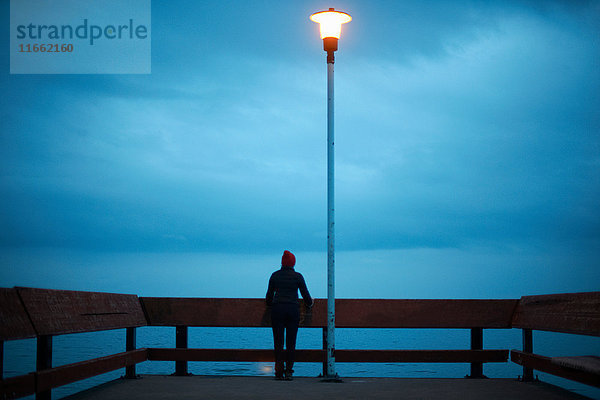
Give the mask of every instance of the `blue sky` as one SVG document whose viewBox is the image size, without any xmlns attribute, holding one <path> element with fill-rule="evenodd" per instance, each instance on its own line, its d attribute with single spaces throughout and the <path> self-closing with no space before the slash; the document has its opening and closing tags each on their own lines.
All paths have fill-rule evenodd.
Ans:
<svg viewBox="0 0 600 400">
<path fill-rule="evenodd" d="M 242 283 L 226 288 L 230 268 L 258 287 L 277 263 L 284 248 L 299 253 L 299 265 L 314 284 L 317 295 L 324 295 L 326 232 L 326 64 L 316 25 L 307 19 L 310 13 L 331 7 L 351 13 L 354 21 L 344 26 L 336 59 L 336 236 L 341 294 L 351 297 L 514 296 L 528 292 L 598 290 L 600 278 L 600 6 L 598 2 L 574 1 L 427 1 L 306 1 L 174 1 L 152 3 L 152 75 L 9 75 L 8 23 L 3 25 L 0 113 L 0 286 L 39 286 L 171 295 L 254 296 Z M 165 272 L 179 268 L 206 279 L 200 288 Z M 101 278 L 104 264 L 126 269 L 132 280 Z M 1 1 L 2 19 L 9 21 L 9 1 Z M 136 284 L 135 278 L 149 269 L 152 277 Z"/>
</svg>

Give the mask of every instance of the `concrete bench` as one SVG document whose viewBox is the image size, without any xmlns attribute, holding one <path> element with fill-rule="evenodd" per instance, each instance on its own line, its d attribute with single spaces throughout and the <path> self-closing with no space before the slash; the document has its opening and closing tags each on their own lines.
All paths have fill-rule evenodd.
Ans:
<svg viewBox="0 0 600 400">
<path fill-rule="evenodd" d="M 600 387 L 600 359 L 597 355 L 573 357 L 551 357 L 534 354 L 533 349 L 533 330 L 539 330 L 583 335 L 600 336 L 600 292 L 591 292 L 587 293 L 575 293 L 550 295 L 528 296 L 522 297 L 513 317 L 513 327 L 523 329 L 523 351 L 511 350 L 511 361 L 523 366 L 523 381 L 533 381 L 533 370 L 537 370 L 590 385 Z"/>
</svg>

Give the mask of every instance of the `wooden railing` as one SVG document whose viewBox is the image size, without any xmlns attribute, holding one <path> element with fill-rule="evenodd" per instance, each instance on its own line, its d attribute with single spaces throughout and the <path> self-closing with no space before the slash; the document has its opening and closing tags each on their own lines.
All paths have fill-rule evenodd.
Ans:
<svg viewBox="0 0 600 400">
<path fill-rule="evenodd" d="M 578 293 L 530 296 L 522 297 L 514 314 L 512 323 L 513 327 L 522 329 L 523 335 L 523 350 L 511 350 L 511 361 L 523 366 L 523 381 L 533 381 L 533 371 L 537 370 L 593 386 L 600 387 L 600 357 L 590 360 L 585 357 L 570 357 L 566 360 L 562 357 L 550 357 L 534 354 L 533 345 L 533 331 L 536 330 L 595 336 L 600 336 L 600 292 L 590 292 L 586 293 Z M 587 366 L 582 370 L 578 364 L 584 363 L 591 364 Z"/>
<path fill-rule="evenodd" d="M 125 367 L 127 379 L 136 376 L 136 364 L 149 360 L 174 361 L 177 375 L 187 375 L 189 361 L 228 361 L 273 362 L 274 355 L 269 342 L 266 349 L 188 349 L 188 327 L 270 327 L 270 313 L 263 299 L 183 298 L 138 297 L 133 295 L 22 288 L 0 289 L 0 379 L 2 375 L 3 341 L 37 337 L 37 370 L 29 374 L 0 380 L 0 398 L 6 399 L 35 394 L 38 399 L 49 399 L 51 389 L 73 382 Z M 470 347 L 460 350 L 350 350 L 335 350 L 336 362 L 437 363 L 470 363 L 470 378 L 483 378 L 483 363 L 507 362 L 509 349 L 483 349 L 483 329 L 522 328 L 524 333 L 524 352 L 513 350 L 512 359 L 530 370 L 534 368 L 553 373 L 557 372 L 555 364 L 550 370 L 544 363 L 532 362 L 532 346 L 526 341 L 534 328 L 600 336 L 600 292 L 580 294 L 525 297 L 520 300 L 416 300 L 336 299 L 336 326 L 342 328 L 420 328 L 469 329 L 471 333 Z M 56 335 L 104 330 L 126 328 L 126 347 L 122 353 L 52 368 L 52 338 Z M 318 298 L 310 312 L 302 308 L 301 327 L 323 329 L 323 350 L 297 350 L 296 357 L 297 362 L 325 362 L 326 336 L 326 301 Z M 176 348 L 136 348 L 136 328 L 144 326 L 175 326 Z M 568 371 L 563 376 L 597 386 L 598 375 L 587 372 L 581 375 Z M 557 313 L 565 318 L 556 318 Z"/>
<path fill-rule="evenodd" d="M 147 360 L 147 351 L 143 349 L 135 350 L 136 327 L 148 325 L 137 296 L 133 295 L 24 288 L 7 289 L 0 287 L 0 348 L 3 348 L 3 341 L 36 337 L 37 341 L 36 372 L 25 375 L 0 380 L 0 395 L 2 399 L 10 399 L 35 394 L 37 399 L 51 399 L 51 389 L 60 386 L 121 368 L 126 368 L 126 377 L 135 377 L 135 364 Z M 126 352 L 63 366 L 52 368 L 52 340 L 55 335 L 126 328 Z"/>
<path fill-rule="evenodd" d="M 424 328 L 471 329 L 471 349 L 460 350 L 335 350 L 335 362 L 400 362 L 471 363 L 471 378 L 483 377 L 482 364 L 488 362 L 505 362 L 508 358 L 508 350 L 483 350 L 483 328 L 510 328 L 511 318 L 518 300 L 393 300 L 371 299 L 337 299 L 336 304 L 336 328 Z M 187 375 L 187 361 L 274 361 L 273 350 L 226 349 L 187 349 L 187 327 L 270 327 L 270 313 L 262 299 L 176 298 L 145 298 L 140 299 L 150 325 L 176 326 L 176 349 L 149 349 L 149 360 L 176 361 L 176 375 Z M 308 312 L 302 307 L 300 326 L 304 328 L 321 328 L 323 332 L 323 350 L 297 350 L 295 359 L 299 362 L 325 362 L 327 345 L 326 324 L 326 300 L 316 299 L 313 308 Z"/>
</svg>

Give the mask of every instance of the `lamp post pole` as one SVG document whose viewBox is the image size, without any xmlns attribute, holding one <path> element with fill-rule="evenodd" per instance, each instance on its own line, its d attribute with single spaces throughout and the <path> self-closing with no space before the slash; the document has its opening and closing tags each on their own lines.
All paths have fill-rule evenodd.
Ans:
<svg viewBox="0 0 600 400">
<path fill-rule="evenodd" d="M 327 215 L 328 233 L 327 253 L 328 267 L 327 282 L 328 286 L 327 297 L 327 378 L 333 378 L 336 376 L 335 367 L 335 232 L 334 219 L 335 215 L 334 202 L 334 55 L 333 51 L 328 51 L 327 62 L 327 168 L 327 203 L 328 211 Z"/>
<path fill-rule="evenodd" d="M 335 370 L 335 234 L 334 181 L 334 53 L 338 48 L 338 40 L 341 34 L 341 25 L 351 21 L 351 17 L 346 13 L 330 9 L 310 15 L 311 20 L 320 24 L 320 35 L 323 40 L 323 47 L 327 54 L 327 226 L 327 324 L 326 347 L 326 370 L 325 375 L 327 380 L 339 380 Z"/>
</svg>

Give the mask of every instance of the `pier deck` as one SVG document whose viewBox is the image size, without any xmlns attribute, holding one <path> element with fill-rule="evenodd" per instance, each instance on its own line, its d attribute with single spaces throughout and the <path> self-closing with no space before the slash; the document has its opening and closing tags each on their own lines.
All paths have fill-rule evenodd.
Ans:
<svg viewBox="0 0 600 400">
<path fill-rule="evenodd" d="M 322 383 L 319 378 L 298 377 L 291 381 L 277 381 L 270 377 L 226 376 L 189 376 L 185 377 L 150 375 L 144 375 L 139 380 L 120 379 L 65 398 L 69 400 L 131 400 L 176 399 L 180 400 L 193 399 L 256 399 L 284 398 L 290 400 L 346 399 L 386 399 L 471 400 L 521 400 L 580 400 L 588 398 L 560 388 L 540 382 L 523 383 L 513 379 L 438 379 L 416 378 L 344 378 L 343 383 Z"/>
</svg>

